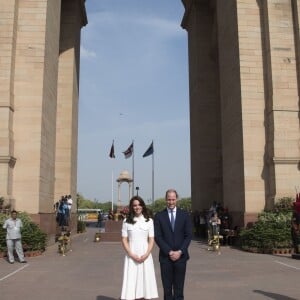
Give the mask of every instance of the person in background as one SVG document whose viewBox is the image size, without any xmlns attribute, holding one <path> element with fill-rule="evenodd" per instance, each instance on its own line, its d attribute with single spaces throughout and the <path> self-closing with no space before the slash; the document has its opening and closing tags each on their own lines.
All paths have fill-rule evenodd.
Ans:
<svg viewBox="0 0 300 300">
<path fill-rule="evenodd" d="M 161 272 L 161 276 L 164 292 L 164 300 L 180 300 L 184 299 L 184 285 L 186 270 L 186 265 L 189 258 L 188 248 L 190 244 L 192 236 L 192 223 L 189 213 L 177 207 L 176 204 L 178 197 L 177 191 L 173 189 L 166 190 L 165 198 L 167 207 L 162 211 L 157 213 L 154 218 L 155 240 L 160 250 L 159 253 L 159 259 Z"/>
<path fill-rule="evenodd" d="M 73 196 L 69 195 L 65 198 L 67 198 L 67 204 L 68 208 L 67 213 L 68 213 L 67 218 L 67 223 L 69 227 L 70 225 L 72 213 L 72 206 L 73 202 L 72 197 Z"/>
<path fill-rule="evenodd" d="M 11 210 L 11 217 L 4 222 L 3 227 L 3 228 L 7 230 L 6 239 L 8 258 L 9 263 L 13 264 L 15 259 L 14 258 L 14 250 L 15 250 L 18 256 L 20 264 L 21 263 L 27 263 L 27 262 L 24 258 L 24 256 L 21 239 L 21 229 L 23 226 L 21 219 L 17 218 L 17 211 L 13 210 L 12 212 Z"/>
<path fill-rule="evenodd" d="M 114 213 L 112 209 L 109 210 L 108 219 L 110 220 L 114 220 Z"/>
<path fill-rule="evenodd" d="M 220 210 L 219 217 L 221 221 L 220 229 L 220 233 L 223 237 L 223 245 L 229 245 L 230 243 L 231 222 L 231 216 L 229 215 L 228 208 L 223 208 Z"/>
<path fill-rule="evenodd" d="M 67 198 L 63 197 L 62 198 L 59 205 L 58 210 L 58 224 L 61 228 L 62 231 L 64 231 L 66 230 L 66 226 L 68 226 L 68 211 Z"/>
<path fill-rule="evenodd" d="M 198 210 L 195 210 L 193 214 L 193 226 L 194 224 L 195 235 L 196 237 L 200 237 L 200 214 Z"/>
<path fill-rule="evenodd" d="M 220 229 L 221 221 L 219 217 L 218 218 L 218 214 L 219 213 L 215 212 L 210 219 L 209 222 L 212 235 L 216 235 L 220 233 Z"/>
<path fill-rule="evenodd" d="M 205 215 L 206 213 L 204 209 L 201 213 L 200 211 L 199 222 L 200 238 L 203 239 L 207 238 L 207 228 L 206 217 Z"/>
<path fill-rule="evenodd" d="M 73 196 L 69 195 L 67 197 L 67 202 L 69 211 L 71 212 L 73 202 L 72 197 Z"/>
<path fill-rule="evenodd" d="M 97 225 L 97 227 L 102 228 L 103 226 L 103 215 L 101 211 L 98 211 L 97 222 L 98 220 Z"/>
</svg>

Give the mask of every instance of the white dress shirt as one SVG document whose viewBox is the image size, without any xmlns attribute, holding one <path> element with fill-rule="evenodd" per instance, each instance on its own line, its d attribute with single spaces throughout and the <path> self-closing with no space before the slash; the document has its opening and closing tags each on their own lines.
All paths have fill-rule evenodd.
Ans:
<svg viewBox="0 0 300 300">
<path fill-rule="evenodd" d="M 4 222 L 3 227 L 3 228 L 8 230 L 7 231 L 6 239 L 20 239 L 21 237 L 21 229 L 23 226 L 22 221 L 18 218 L 14 220 L 11 217 Z"/>
</svg>

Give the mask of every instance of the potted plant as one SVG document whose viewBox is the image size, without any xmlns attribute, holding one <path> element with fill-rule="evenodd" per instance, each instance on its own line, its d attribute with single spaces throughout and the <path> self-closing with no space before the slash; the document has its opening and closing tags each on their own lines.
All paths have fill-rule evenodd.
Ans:
<svg viewBox="0 0 300 300">
<path fill-rule="evenodd" d="M 94 241 L 96 242 L 100 242 L 101 238 L 101 233 L 100 232 L 96 232 L 95 235 Z"/>
</svg>

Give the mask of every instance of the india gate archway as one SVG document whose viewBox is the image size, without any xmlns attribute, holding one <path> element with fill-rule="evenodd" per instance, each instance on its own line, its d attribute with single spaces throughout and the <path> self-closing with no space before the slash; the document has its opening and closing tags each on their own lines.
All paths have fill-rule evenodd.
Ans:
<svg viewBox="0 0 300 300">
<path fill-rule="evenodd" d="M 63 195 L 70 194 L 76 200 L 77 163 L 78 90 L 79 84 L 79 66 L 80 34 L 81 28 L 87 24 L 84 0 L 54 0 L 22 1 L 14 0 L 4 1 L 0 0 L 1 7 L 0 16 L 2 21 L 0 25 L 0 67 L 1 73 L 0 92 L 0 195 L 15 209 L 28 212 L 41 226 L 47 233 L 55 232 L 55 220 L 53 216 L 53 203 Z"/>
<path fill-rule="evenodd" d="M 190 104 L 191 173 L 192 203 L 193 209 L 204 209 L 209 207 L 213 201 L 221 202 L 232 213 L 234 225 L 243 225 L 255 218 L 262 209 L 271 207 L 276 199 L 282 196 L 295 196 L 295 187 L 300 185 L 299 163 L 300 159 L 299 140 L 299 90 L 300 50 L 299 30 L 300 0 L 182 0 L 185 10 L 181 26 L 187 31 Z M 1 10 L 0 15 L 2 22 L 0 26 L 0 172 L 0 195 L 17 210 L 28 211 L 47 233 L 54 232 L 53 203 L 62 196 L 70 193 L 75 200 L 77 189 L 77 139 L 80 36 L 81 28 L 87 24 L 87 19 L 84 0 L 0 0 Z"/>
<path fill-rule="evenodd" d="M 234 224 L 243 225 L 255 218 L 262 209 L 272 207 L 277 198 L 295 195 L 295 187 L 300 185 L 299 163 L 300 159 L 299 102 L 299 86 L 300 50 L 299 30 L 300 0 L 183 0 L 186 11 L 181 25 L 188 31 L 191 152 L 192 203 L 194 209 L 208 208 L 213 201 L 221 202 L 233 215 Z"/>
</svg>

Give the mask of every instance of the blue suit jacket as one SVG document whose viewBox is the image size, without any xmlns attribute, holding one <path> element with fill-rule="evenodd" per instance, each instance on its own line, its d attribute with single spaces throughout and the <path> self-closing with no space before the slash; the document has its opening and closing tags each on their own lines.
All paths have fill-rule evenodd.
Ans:
<svg viewBox="0 0 300 300">
<path fill-rule="evenodd" d="M 160 249 L 159 256 L 159 261 L 162 262 L 170 260 L 169 253 L 172 249 L 174 251 L 181 250 L 182 254 L 179 260 L 183 262 L 189 259 L 188 247 L 191 241 L 192 235 L 192 225 L 190 215 L 185 211 L 177 207 L 176 210 L 175 227 L 173 233 L 171 226 L 168 210 L 166 209 L 156 214 L 154 220 L 155 241 Z"/>
</svg>

